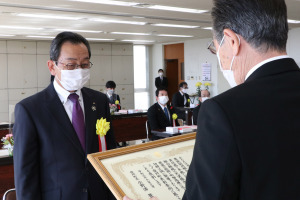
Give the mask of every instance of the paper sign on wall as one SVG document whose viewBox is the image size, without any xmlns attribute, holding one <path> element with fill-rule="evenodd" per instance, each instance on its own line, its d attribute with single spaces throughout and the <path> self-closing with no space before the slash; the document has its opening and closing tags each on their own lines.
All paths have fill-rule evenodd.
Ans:
<svg viewBox="0 0 300 200">
<path fill-rule="evenodd" d="M 209 63 L 203 63 L 202 66 L 202 81 L 211 81 L 211 64 Z"/>
</svg>

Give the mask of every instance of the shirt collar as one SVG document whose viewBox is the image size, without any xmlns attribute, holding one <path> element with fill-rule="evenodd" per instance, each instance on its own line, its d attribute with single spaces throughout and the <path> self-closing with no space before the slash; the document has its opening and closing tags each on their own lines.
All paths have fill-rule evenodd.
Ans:
<svg viewBox="0 0 300 200">
<path fill-rule="evenodd" d="M 289 58 L 289 56 L 287 55 L 284 55 L 280 56 L 276 56 L 263 61 L 257 64 L 252 68 L 250 69 L 245 78 L 245 80 L 255 71 L 263 65 L 269 62 L 276 60 L 287 58 Z"/>
<path fill-rule="evenodd" d="M 71 93 L 63 88 L 57 83 L 56 79 L 54 79 L 53 82 L 54 87 L 59 97 L 61 102 L 63 103 L 61 104 L 65 104 L 68 100 L 68 97 Z M 78 90 L 75 92 L 79 97 L 80 100 L 82 98 L 81 91 L 82 90 Z"/>
<path fill-rule="evenodd" d="M 160 106 L 162 109 L 163 111 L 166 106 L 167 108 L 167 105 L 164 106 L 162 105 L 158 102 L 157 102 L 159 106 L 160 104 Z"/>
<path fill-rule="evenodd" d="M 182 96 L 184 95 L 184 94 L 180 89 L 179 91 Z"/>
</svg>

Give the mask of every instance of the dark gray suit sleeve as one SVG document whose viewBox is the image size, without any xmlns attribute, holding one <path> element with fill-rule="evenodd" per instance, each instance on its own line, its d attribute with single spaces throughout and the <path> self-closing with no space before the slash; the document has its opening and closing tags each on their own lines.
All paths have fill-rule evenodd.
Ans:
<svg viewBox="0 0 300 200">
<path fill-rule="evenodd" d="M 39 147 L 38 136 L 34 125 L 31 117 L 28 111 L 23 105 L 19 103 L 15 108 L 15 123 L 13 129 L 13 133 L 15 142 L 14 147 L 14 174 L 16 191 L 17 195 L 17 199 L 24 200 L 38 200 L 42 198 L 40 184 L 40 179 L 39 150 L 38 152 Z"/>
<path fill-rule="evenodd" d="M 191 163 L 187 176 L 186 183 L 186 190 L 183 199 L 186 200 L 214 200 L 218 199 L 227 200 L 234 200 L 238 199 L 239 193 L 239 184 L 241 169 L 241 163 L 232 127 L 230 122 L 221 107 L 213 100 L 206 100 L 199 112 L 198 123 L 198 127 L 192 162 Z"/>
<path fill-rule="evenodd" d="M 148 110 L 147 112 L 147 116 L 150 126 L 151 130 L 158 129 L 160 128 L 159 125 L 158 121 L 156 120 L 158 120 L 156 114 L 155 107 L 151 106 Z"/>
</svg>

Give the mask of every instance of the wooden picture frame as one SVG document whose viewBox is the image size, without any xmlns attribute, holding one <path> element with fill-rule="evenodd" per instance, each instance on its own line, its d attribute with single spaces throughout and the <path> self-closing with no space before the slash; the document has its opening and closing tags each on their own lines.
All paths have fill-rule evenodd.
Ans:
<svg viewBox="0 0 300 200">
<path fill-rule="evenodd" d="M 118 200 L 122 200 L 125 195 L 134 199 L 148 199 L 153 196 L 163 199 L 181 199 L 185 189 L 185 180 L 188 167 L 191 161 L 195 142 L 196 132 L 159 140 L 137 145 L 130 146 L 102 152 L 90 154 L 86 156 L 111 191 Z M 177 184 L 173 184 L 174 188 L 171 188 L 172 184 L 172 180 L 166 176 L 168 171 L 173 180 L 173 182 Z M 171 173 L 177 173 L 177 177 L 173 174 Z M 181 181 L 180 186 L 176 186 Z M 166 186 L 167 188 L 169 192 L 166 192 Z M 158 165 L 159 162 L 163 165 Z M 167 197 L 164 195 L 170 195 Z"/>
</svg>

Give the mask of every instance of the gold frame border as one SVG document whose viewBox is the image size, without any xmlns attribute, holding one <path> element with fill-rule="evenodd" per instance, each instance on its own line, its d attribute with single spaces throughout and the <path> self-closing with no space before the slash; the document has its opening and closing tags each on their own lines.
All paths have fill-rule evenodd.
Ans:
<svg viewBox="0 0 300 200">
<path fill-rule="evenodd" d="M 153 141 L 146 143 L 130 146 L 116 149 L 110 150 L 104 152 L 100 152 L 87 155 L 88 160 L 90 161 L 92 165 L 96 170 L 108 187 L 112 192 L 117 199 L 118 200 L 122 200 L 125 195 L 126 195 L 115 180 L 113 178 L 101 161 L 103 159 L 119 156 L 136 152 L 151 149 L 158 147 L 181 142 L 194 139 L 196 138 L 196 132 L 177 136 L 171 137 L 164 139 Z"/>
</svg>

